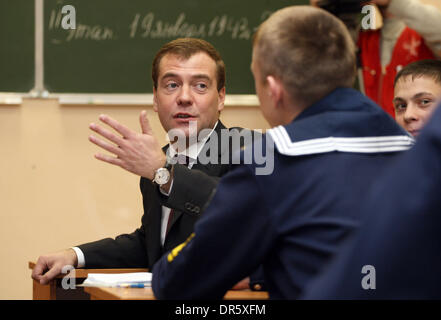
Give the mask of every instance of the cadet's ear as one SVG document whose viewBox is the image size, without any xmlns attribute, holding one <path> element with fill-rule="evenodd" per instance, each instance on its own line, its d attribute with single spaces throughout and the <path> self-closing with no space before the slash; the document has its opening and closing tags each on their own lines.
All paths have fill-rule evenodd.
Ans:
<svg viewBox="0 0 441 320">
<path fill-rule="evenodd" d="M 270 75 L 266 78 L 268 86 L 267 87 L 268 93 L 272 102 L 275 107 L 279 106 L 282 101 L 283 97 L 283 92 L 284 88 L 282 83 L 281 80 L 271 75 Z"/>
</svg>

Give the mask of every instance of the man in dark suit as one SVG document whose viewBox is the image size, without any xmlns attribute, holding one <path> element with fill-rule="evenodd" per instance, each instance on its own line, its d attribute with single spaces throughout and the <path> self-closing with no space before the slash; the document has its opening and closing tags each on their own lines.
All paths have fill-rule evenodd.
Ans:
<svg viewBox="0 0 441 320">
<path fill-rule="evenodd" d="M 193 230 L 193 225 L 199 217 L 215 189 L 220 177 L 230 170 L 231 163 L 221 164 L 221 158 L 227 154 L 231 157 L 231 144 L 221 143 L 221 130 L 229 130 L 219 121 L 200 152 L 201 156 L 218 145 L 218 164 L 202 164 L 191 156 L 189 163 L 176 163 L 172 165 L 173 179 L 173 185 L 168 195 L 153 182 L 150 177 L 141 176 L 140 187 L 143 197 L 144 214 L 142 218 L 142 226 L 133 233 L 128 235 L 120 235 L 115 240 L 109 238 L 81 245 L 77 247 L 84 253 L 86 262 L 85 266 L 89 268 L 132 267 L 152 267 L 162 254 L 170 250 L 183 241 Z M 171 211 L 167 208 L 173 209 L 173 213 L 164 220 L 164 213 Z M 163 150 L 167 152 L 168 146 Z"/>
<path fill-rule="evenodd" d="M 213 46 L 203 40 L 186 38 L 172 41 L 160 48 L 153 62 L 152 75 L 154 86 L 153 92 L 154 96 L 153 109 L 157 112 L 162 125 L 169 135 L 171 145 L 161 148 L 154 136 L 144 110 L 140 115 L 141 133 L 134 132 L 106 115 L 101 115 L 100 120 L 117 131 L 121 135 L 115 134 L 99 125 L 92 123 L 90 128 L 111 142 L 92 136 L 88 137 L 91 141 L 116 156 L 96 154 L 97 159 L 122 167 L 126 170 L 141 176 L 140 186 L 143 197 L 144 213 L 141 227 L 132 233 L 88 243 L 60 252 L 39 257 L 31 277 L 45 284 L 59 274 L 65 265 L 92 268 L 110 268 L 151 267 L 163 254 L 185 240 L 193 230 L 193 226 L 214 193 L 219 178 L 230 170 L 233 148 L 241 145 L 232 143 L 233 135 L 225 139 L 225 131 L 232 132 L 219 121 L 219 115 L 224 106 L 225 92 L 225 66 L 219 54 Z M 210 163 L 200 161 L 203 157 L 215 160 Z"/>
</svg>

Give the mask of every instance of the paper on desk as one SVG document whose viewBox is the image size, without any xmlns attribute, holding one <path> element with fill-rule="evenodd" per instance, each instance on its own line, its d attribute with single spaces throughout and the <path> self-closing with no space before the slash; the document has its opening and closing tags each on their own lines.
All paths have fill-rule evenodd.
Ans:
<svg viewBox="0 0 441 320">
<path fill-rule="evenodd" d="M 134 273 L 116 273 L 112 274 L 100 273 L 89 273 L 88 276 L 81 286 L 89 286 L 93 287 L 97 286 L 114 287 L 124 284 L 146 283 L 146 287 L 147 286 L 151 285 L 152 273 L 148 272 L 136 272 Z"/>
</svg>

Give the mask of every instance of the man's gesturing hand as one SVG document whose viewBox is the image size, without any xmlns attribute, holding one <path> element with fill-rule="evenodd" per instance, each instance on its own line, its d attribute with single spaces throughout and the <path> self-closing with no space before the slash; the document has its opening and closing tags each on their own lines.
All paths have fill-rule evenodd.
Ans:
<svg viewBox="0 0 441 320">
<path fill-rule="evenodd" d="M 152 131 L 146 115 L 146 111 L 142 111 L 140 115 L 140 122 L 142 133 L 135 132 L 106 115 L 100 115 L 99 119 L 104 123 L 108 125 L 122 136 L 116 134 L 95 123 L 90 124 L 89 128 L 111 142 L 109 142 L 91 135 L 88 140 L 116 156 L 114 157 L 99 153 L 94 155 L 97 159 L 120 167 L 137 175 L 145 177 L 152 181 L 156 169 L 164 166 L 166 161 L 166 157 Z"/>
</svg>

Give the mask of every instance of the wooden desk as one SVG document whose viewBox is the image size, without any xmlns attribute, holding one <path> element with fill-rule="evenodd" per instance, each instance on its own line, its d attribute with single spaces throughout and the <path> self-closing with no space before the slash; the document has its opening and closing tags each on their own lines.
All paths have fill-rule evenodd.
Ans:
<svg viewBox="0 0 441 320">
<path fill-rule="evenodd" d="M 46 285 L 41 285 L 39 282 L 32 279 L 33 283 L 33 300 L 45 300 L 68 299 L 78 300 L 79 299 L 90 299 L 89 294 L 84 291 L 82 287 L 78 287 L 75 289 L 64 290 L 61 285 L 63 277 L 75 278 L 76 283 L 79 284 L 86 279 L 89 273 L 119 273 L 142 272 L 147 272 L 149 269 L 139 268 L 140 269 L 131 268 L 129 269 L 74 269 L 75 273 L 63 274 L 58 276 Z M 35 262 L 30 261 L 28 265 L 30 270 L 35 267 Z"/>
<path fill-rule="evenodd" d="M 92 300 L 155 300 L 155 298 L 151 288 L 116 288 L 94 287 L 84 287 L 85 292 L 89 293 Z M 224 297 L 225 300 L 264 300 L 269 298 L 268 292 L 259 291 L 241 290 L 229 290 Z"/>
<path fill-rule="evenodd" d="M 63 289 L 61 285 L 62 279 L 66 277 L 74 278 L 77 284 L 82 283 L 87 277 L 89 273 L 118 273 L 141 272 L 147 272 L 149 269 L 139 269 L 132 268 L 128 269 L 74 269 L 75 274 L 63 274 L 58 276 L 46 285 L 42 285 L 37 281 L 33 280 L 33 300 L 45 300 L 68 299 L 77 300 L 81 299 L 108 300 L 154 300 L 155 298 L 151 288 L 121 288 L 89 287 L 76 287 L 76 289 Z M 227 300 L 260 300 L 269 298 L 268 292 L 261 291 L 241 290 L 230 290 L 223 298 Z M 35 268 L 35 262 L 29 262 L 29 269 Z"/>
</svg>

